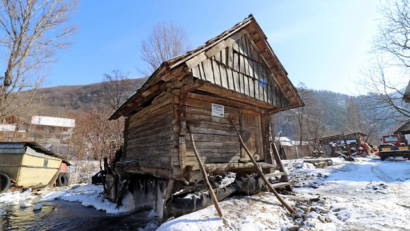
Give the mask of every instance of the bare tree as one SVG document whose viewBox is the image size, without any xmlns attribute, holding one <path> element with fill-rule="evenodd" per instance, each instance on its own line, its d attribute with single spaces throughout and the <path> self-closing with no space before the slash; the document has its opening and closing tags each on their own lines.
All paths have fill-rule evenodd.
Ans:
<svg viewBox="0 0 410 231">
<path fill-rule="evenodd" d="M 382 17 L 378 26 L 379 32 L 374 41 L 375 52 L 379 52 L 386 53 L 393 56 L 397 62 L 398 61 L 406 67 L 410 67 L 410 6 L 408 0 L 395 0 L 393 1 L 388 1 L 383 4 L 379 11 L 380 11 Z"/>
<path fill-rule="evenodd" d="M 80 112 L 81 116 L 77 117 L 77 124 L 76 133 L 77 139 L 83 140 L 81 141 L 88 144 L 86 153 L 87 151 L 89 153 L 89 157 L 93 159 L 100 160 L 100 165 L 104 157 L 110 157 L 110 148 L 113 143 L 116 148 L 121 146 L 123 141 L 122 136 L 123 135 L 124 119 L 121 119 L 113 121 L 108 121 L 107 118 L 111 115 L 112 111 L 111 107 L 107 105 L 101 104 L 93 105 L 95 104 L 90 104 Z"/>
<path fill-rule="evenodd" d="M 404 90 L 400 88 L 408 81 L 408 67 L 410 67 L 410 6 L 408 0 L 394 0 L 384 2 L 379 10 L 381 16 L 378 28 L 378 33 L 373 42 L 373 46 L 374 60 L 364 72 L 364 77 L 358 84 L 369 92 L 365 99 L 367 103 L 366 107 L 373 111 L 373 113 L 379 113 L 383 115 L 379 119 L 392 119 L 402 121 L 410 119 L 410 107 L 402 101 Z"/>
<path fill-rule="evenodd" d="M 183 28 L 171 22 L 168 23 L 162 22 L 154 26 L 153 30 L 152 30 L 147 39 L 142 41 L 142 50 L 141 59 L 148 63 L 148 67 L 149 73 L 142 73 L 146 75 L 149 75 L 155 71 L 161 64 L 163 62 L 183 54 L 189 50 L 190 46 L 184 30 Z"/>
<path fill-rule="evenodd" d="M 0 118 L 9 113 L 11 113 L 18 108 L 13 106 L 13 102 L 18 98 L 23 90 L 32 89 L 31 93 L 20 106 L 24 106 L 30 103 L 38 87 L 43 83 L 45 74 L 45 69 L 54 61 L 53 57 L 58 49 L 66 49 L 72 44 L 71 35 L 77 32 L 77 26 L 68 23 L 78 6 L 78 0 L 3 0 L 0 6 L 0 28 L 2 32 L 0 35 L 0 44 L 4 47 L 3 51 L 6 64 L 4 75 L 0 77 Z"/>
<path fill-rule="evenodd" d="M 299 136 L 300 146 L 302 145 L 302 142 L 305 137 L 305 127 L 304 129 L 306 116 L 305 110 L 313 101 L 314 103 L 313 96 L 313 91 L 307 88 L 305 84 L 301 82 L 300 81 L 298 88 L 298 93 L 301 98 L 305 104 L 305 106 L 303 107 L 296 108 L 296 117 L 295 119 L 297 123 L 297 128 L 296 130 Z"/>
<path fill-rule="evenodd" d="M 311 99 L 305 110 L 305 114 L 303 123 L 305 124 L 304 127 L 306 140 L 312 149 L 317 151 L 321 149 L 319 142 L 319 140 L 323 138 L 324 134 L 327 130 L 326 127 L 329 121 L 324 111 L 320 109 L 317 100 Z"/>
<path fill-rule="evenodd" d="M 363 107 L 366 108 L 374 113 L 380 114 L 380 119 L 383 120 L 389 119 L 399 122 L 407 121 L 410 117 L 410 105 L 402 101 L 404 94 L 404 89 L 400 89 L 398 86 L 404 86 L 401 82 L 404 78 L 399 78 L 403 73 L 399 71 L 396 67 L 388 66 L 380 60 L 378 60 L 370 66 L 364 73 L 364 78 L 359 82 L 360 86 L 366 90 L 368 94 L 364 96 L 364 99 L 362 103 Z M 388 72 L 395 72 L 389 76 Z"/>
<path fill-rule="evenodd" d="M 130 82 L 129 77 L 128 79 L 129 73 L 124 73 L 119 70 L 113 70 L 111 74 L 104 74 L 103 76 L 102 89 L 102 93 L 109 106 L 114 110 L 118 108 L 131 93 L 135 88 Z"/>
</svg>

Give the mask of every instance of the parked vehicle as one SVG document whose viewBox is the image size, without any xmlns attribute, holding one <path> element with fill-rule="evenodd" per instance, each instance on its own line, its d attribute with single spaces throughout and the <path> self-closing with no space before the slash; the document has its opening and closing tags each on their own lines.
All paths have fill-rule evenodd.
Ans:
<svg viewBox="0 0 410 231">
<path fill-rule="evenodd" d="M 379 146 L 379 154 L 380 158 L 382 161 L 389 157 L 403 156 L 403 158 L 406 158 L 410 159 L 410 149 L 409 145 L 406 144 L 405 140 L 401 140 L 399 135 L 397 134 L 393 134 L 395 135 L 386 135 L 382 137 L 382 142 L 383 144 Z"/>
<path fill-rule="evenodd" d="M 51 151 L 34 142 L 0 142 L 0 178 L 1 182 L 0 187 L 0 192 L 7 191 L 10 187 L 15 188 L 11 191 L 20 190 L 24 188 L 41 188 L 55 183 L 59 186 L 64 186 L 68 185 L 67 167 L 71 164 Z"/>
</svg>

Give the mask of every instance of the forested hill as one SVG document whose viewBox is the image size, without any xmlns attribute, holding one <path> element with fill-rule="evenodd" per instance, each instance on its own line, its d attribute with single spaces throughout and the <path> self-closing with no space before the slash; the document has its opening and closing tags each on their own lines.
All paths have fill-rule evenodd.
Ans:
<svg viewBox="0 0 410 231">
<path fill-rule="evenodd" d="M 339 130 L 340 126 L 341 126 L 340 121 L 343 117 L 345 117 L 347 113 L 346 106 L 346 98 L 349 98 L 350 96 L 345 94 L 337 93 L 331 91 L 323 90 L 313 90 L 313 98 L 317 100 L 320 109 L 324 111 L 326 116 L 329 120 L 328 126 L 335 130 Z"/>
<path fill-rule="evenodd" d="M 76 110 L 90 103 L 98 103 L 102 94 L 102 83 L 93 83 L 95 84 L 81 85 L 68 85 L 45 88 L 38 89 L 33 100 L 32 105 L 42 105 L 40 106 L 45 109 L 42 111 L 49 116 L 59 116 L 60 111 Z M 135 92 L 145 82 L 147 78 L 139 78 L 137 79 L 130 79 L 126 80 L 130 90 L 125 95 L 129 96 Z"/>
</svg>

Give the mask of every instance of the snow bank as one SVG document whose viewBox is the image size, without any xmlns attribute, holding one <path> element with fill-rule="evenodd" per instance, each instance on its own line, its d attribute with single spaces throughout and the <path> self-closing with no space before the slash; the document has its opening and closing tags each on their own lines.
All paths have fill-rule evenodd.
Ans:
<svg viewBox="0 0 410 231">
<path fill-rule="evenodd" d="M 281 230 L 282 227 L 287 227 L 292 225 L 291 219 L 285 215 L 286 211 L 280 204 L 273 194 L 267 193 L 261 193 L 254 196 L 240 197 L 236 197 L 220 202 L 220 204 L 224 217 L 223 219 L 219 218 L 214 206 L 210 206 L 206 208 L 163 223 L 158 229 L 158 231 L 171 231 L 188 230 L 193 231 L 228 230 L 244 230 L 248 231 L 257 230 Z"/>
<path fill-rule="evenodd" d="M 57 199 L 74 202 L 80 202 L 83 206 L 88 207 L 90 206 L 100 210 L 106 211 L 107 213 L 111 213 L 115 214 L 120 213 L 128 213 L 135 210 L 135 206 L 132 195 L 131 193 L 126 194 L 122 201 L 124 205 L 117 209 L 115 208 L 116 204 L 109 201 L 103 196 L 103 186 L 89 185 L 77 185 L 70 189 L 59 191 L 54 191 L 46 194 L 40 201 L 51 201 Z"/>
<path fill-rule="evenodd" d="M 32 189 L 29 189 L 23 192 L 24 193 L 14 192 L 4 193 L 0 194 L 0 203 L 2 203 L 8 206 L 17 205 L 24 202 L 25 203 L 31 203 L 32 200 L 36 198 L 37 197 L 30 194 L 31 190 Z"/>
<path fill-rule="evenodd" d="M 378 158 L 355 158 L 356 162 L 349 162 L 339 158 L 333 158 L 333 165 L 323 169 L 315 168 L 298 160 L 284 161 L 294 190 L 295 195 L 282 196 L 298 213 L 295 217 L 288 216 L 288 212 L 282 207 L 273 194 L 264 192 L 250 197 L 236 197 L 220 202 L 224 218 L 219 218 L 213 205 L 206 208 L 166 222 L 160 226 L 158 230 L 168 230 L 172 231 L 185 230 L 195 231 L 200 230 L 281 230 L 368 230 L 408 230 L 410 213 L 410 161 L 401 161 L 397 162 L 385 161 L 381 162 Z"/>
</svg>

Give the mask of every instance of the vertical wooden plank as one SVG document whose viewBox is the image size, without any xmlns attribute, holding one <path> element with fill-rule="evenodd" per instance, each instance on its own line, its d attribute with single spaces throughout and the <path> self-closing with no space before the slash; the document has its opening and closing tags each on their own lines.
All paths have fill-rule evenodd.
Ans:
<svg viewBox="0 0 410 231">
<path fill-rule="evenodd" d="M 214 55 L 214 59 L 219 62 L 221 62 L 221 52 L 219 52 Z"/>
<path fill-rule="evenodd" d="M 219 68 L 219 66 L 215 60 L 211 59 L 212 63 L 212 69 L 214 74 L 214 78 L 215 84 L 222 86 L 221 85 L 221 78 Z"/>
<path fill-rule="evenodd" d="M 245 86 L 244 77 L 242 73 L 238 73 L 238 77 L 240 82 L 240 93 L 245 94 Z"/>
<path fill-rule="evenodd" d="M 253 79 L 249 77 L 248 76 L 249 88 L 249 95 L 254 98 L 255 98 L 254 83 Z"/>
<path fill-rule="evenodd" d="M 197 66 L 196 66 L 192 68 L 192 73 L 194 77 L 201 78 L 200 75 L 199 71 L 199 67 Z"/>
<path fill-rule="evenodd" d="M 261 98 L 260 97 L 259 91 L 258 80 L 256 79 L 252 80 L 254 81 L 254 90 L 255 88 L 254 93 L 255 96 L 253 96 L 257 99 Z"/>
<path fill-rule="evenodd" d="M 228 61 L 228 66 L 232 68 L 234 68 L 233 63 L 234 56 L 233 55 L 233 50 L 232 45 L 228 47 L 228 59 L 227 63 Z"/>
<path fill-rule="evenodd" d="M 235 91 L 240 92 L 241 92 L 240 87 L 240 79 L 238 75 L 238 72 L 234 71 L 232 71 L 232 73 L 234 84 Z"/>
<path fill-rule="evenodd" d="M 254 62 L 254 77 L 255 79 L 259 79 L 259 74 L 260 64 L 258 56 L 256 56 L 255 59 L 257 62 Z"/>
<path fill-rule="evenodd" d="M 263 70 L 262 68 L 264 67 L 261 65 L 259 65 L 258 73 L 259 75 L 259 88 L 260 98 L 259 98 L 262 102 L 263 100 L 263 96 L 264 92 L 263 94 L 264 88 L 263 90 L 264 85 Z"/>
<path fill-rule="evenodd" d="M 234 53 L 236 53 L 234 52 L 240 53 L 239 48 L 239 46 L 238 41 L 235 41 L 232 45 L 232 46 Z"/>
<path fill-rule="evenodd" d="M 233 69 L 238 72 L 240 71 L 239 68 L 239 56 L 241 56 L 237 53 L 233 53 Z"/>
<path fill-rule="evenodd" d="M 263 78 L 262 77 L 263 81 L 263 101 L 266 102 L 267 102 L 267 88 L 268 84 L 267 84 L 268 82 L 266 74 L 266 70 L 265 65 L 263 65 L 262 72 L 263 76 L 262 74 Z"/>
<path fill-rule="evenodd" d="M 248 41 L 247 39 L 250 48 L 251 58 L 255 60 L 258 60 L 259 52 L 260 51 L 255 50 L 254 46 L 252 45 L 252 41 L 251 43 L 249 36 L 248 39 Z"/>
<path fill-rule="evenodd" d="M 276 94 L 277 88 L 276 90 L 276 85 L 274 85 L 272 89 L 273 90 L 272 95 L 272 104 L 275 105 L 276 105 Z"/>
<path fill-rule="evenodd" d="M 271 73 L 269 68 L 266 68 L 266 73 L 268 81 L 268 85 L 267 88 L 268 92 L 267 97 L 267 102 L 271 104 L 272 104 L 272 91 L 273 93 L 272 89 L 273 83 L 274 85 L 272 78 L 271 80 L 271 75 L 270 75 Z"/>
<path fill-rule="evenodd" d="M 233 72 L 230 68 L 226 68 L 227 76 L 228 88 L 231 90 L 235 90 L 235 87 L 234 80 L 232 72 Z"/>
<path fill-rule="evenodd" d="M 250 76 L 250 66 L 248 58 L 244 57 L 244 68 L 245 72 L 244 73 L 248 76 Z"/>
<path fill-rule="evenodd" d="M 248 75 L 249 75 L 249 66 L 247 57 L 248 57 L 247 53 L 246 44 L 246 38 L 244 35 L 240 40 L 240 45 L 241 43 L 243 54 L 242 52 L 243 56 L 242 54 L 243 62 L 243 66 L 242 73 Z"/>
<path fill-rule="evenodd" d="M 245 65 L 246 73 L 248 76 L 252 76 L 251 71 L 252 73 L 251 68 L 251 64 L 252 66 L 251 62 L 252 62 L 249 58 L 251 58 L 251 53 L 249 49 L 247 38 L 247 36 L 244 36 L 243 38 L 243 42 L 244 44 L 246 57 L 249 57 L 247 58 L 245 58 Z"/>
<path fill-rule="evenodd" d="M 249 59 L 248 62 L 248 75 L 253 78 L 254 78 L 254 61 L 253 61 Z"/>
<path fill-rule="evenodd" d="M 249 53 L 250 57 L 252 60 L 249 60 L 249 66 L 250 64 L 249 71 L 249 75 L 253 78 L 255 78 L 255 68 L 256 64 L 255 61 L 251 61 L 253 60 L 257 60 L 257 57 L 252 53 L 254 53 L 252 45 L 250 43 L 248 36 L 246 36 L 247 45 L 249 49 Z"/>
<path fill-rule="evenodd" d="M 201 78 L 201 80 L 205 80 L 206 81 L 205 75 L 203 69 L 202 63 L 201 62 L 198 66 L 199 71 Z"/>
<path fill-rule="evenodd" d="M 214 80 L 213 73 L 211 60 L 207 59 L 203 61 L 203 67 L 205 75 L 206 81 L 208 81 L 212 83 L 214 83 Z"/>
<path fill-rule="evenodd" d="M 225 65 L 227 66 L 227 50 L 226 48 L 221 51 L 221 61 L 220 68 L 221 80 L 222 86 L 228 89 L 229 89 L 229 81 L 227 71 L 229 71 L 230 70 L 226 68 Z"/>
<path fill-rule="evenodd" d="M 236 42 L 238 45 L 238 50 L 240 54 L 244 55 L 244 50 L 242 40 L 243 37 L 241 37 L 241 38 L 236 41 Z"/>
<path fill-rule="evenodd" d="M 226 48 L 222 50 L 221 53 L 221 62 L 225 65 L 227 65 L 227 49 Z"/>
<path fill-rule="evenodd" d="M 245 69 L 244 60 L 244 56 L 240 55 L 239 56 L 239 72 L 242 72 L 240 73 L 245 74 Z"/>
<path fill-rule="evenodd" d="M 244 55 L 247 57 L 251 57 L 250 52 L 248 45 L 247 37 L 246 35 L 242 37 L 242 41 L 244 50 Z"/>
<path fill-rule="evenodd" d="M 224 65 L 219 65 L 220 70 L 221 82 L 222 86 L 225 88 L 229 89 L 227 75 L 227 70 Z"/>
<path fill-rule="evenodd" d="M 262 101 L 263 97 L 261 97 L 263 93 L 261 77 L 261 65 L 259 61 L 259 57 L 256 57 L 258 61 L 256 64 L 255 73 L 255 78 L 257 82 L 257 83 L 256 87 L 258 88 L 257 93 L 258 91 L 258 95 L 256 95 L 256 98 Z"/>
</svg>

